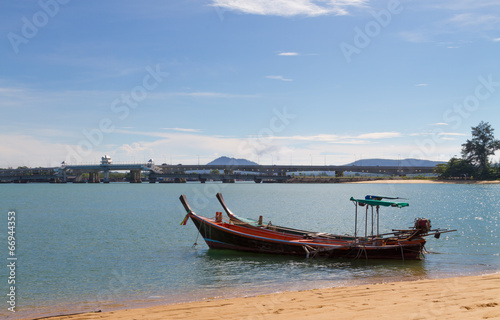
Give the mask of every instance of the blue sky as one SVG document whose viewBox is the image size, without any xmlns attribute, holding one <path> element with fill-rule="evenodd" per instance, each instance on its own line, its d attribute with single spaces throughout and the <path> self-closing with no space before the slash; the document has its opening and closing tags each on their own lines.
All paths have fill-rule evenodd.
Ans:
<svg viewBox="0 0 500 320">
<path fill-rule="evenodd" d="M 55 166 L 64 161 L 71 163 L 97 162 L 105 153 L 118 162 L 141 162 L 153 158 L 158 163 L 206 163 L 222 155 L 248 159 L 264 164 L 345 164 L 361 158 L 416 158 L 446 161 L 454 155 L 460 155 L 461 145 L 470 137 L 471 127 L 482 121 L 489 122 L 500 138 L 500 5 L 497 1 L 455 1 L 281 0 L 277 1 L 247 0 L 92 1 L 40 0 L 38 1 L 0 1 L 0 125 L 0 167 L 35 166 Z"/>
</svg>

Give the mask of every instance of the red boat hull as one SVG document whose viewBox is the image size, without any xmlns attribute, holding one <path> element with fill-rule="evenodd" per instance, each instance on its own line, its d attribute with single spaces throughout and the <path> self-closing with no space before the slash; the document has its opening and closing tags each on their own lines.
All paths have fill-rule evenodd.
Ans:
<svg viewBox="0 0 500 320">
<path fill-rule="evenodd" d="M 199 216 L 190 211 L 188 214 L 209 247 L 215 249 L 226 249 L 251 252 L 272 254 L 310 256 L 333 258 L 376 259 L 421 260 L 425 239 L 419 237 L 411 240 L 405 240 L 389 239 L 363 242 L 361 238 L 356 240 L 332 239 L 306 239 L 300 235 L 287 234 L 261 228 L 251 228 L 223 222 L 216 222 L 215 220 Z"/>
</svg>

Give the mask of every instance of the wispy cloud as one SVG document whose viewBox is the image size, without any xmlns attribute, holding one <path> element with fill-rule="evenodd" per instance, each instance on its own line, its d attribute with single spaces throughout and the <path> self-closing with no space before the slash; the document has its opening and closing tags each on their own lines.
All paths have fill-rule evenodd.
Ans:
<svg viewBox="0 0 500 320">
<path fill-rule="evenodd" d="M 293 79 L 288 78 L 284 78 L 283 76 L 279 75 L 269 75 L 267 76 L 266 77 L 266 78 L 275 80 L 288 81 L 286 82 L 293 81 Z"/>
<path fill-rule="evenodd" d="M 367 0 L 280 0 L 271 1 L 265 0 L 248 0 L 244 1 L 238 0 L 213 0 L 212 3 L 213 6 L 229 10 L 248 14 L 263 15 L 269 15 L 287 17 L 297 16 L 299 15 L 312 17 L 332 14 L 335 15 L 347 15 L 351 7 L 363 7 L 367 2 Z"/>
<path fill-rule="evenodd" d="M 447 136 L 451 137 L 458 136 L 465 136 L 467 135 L 463 133 L 447 132 L 440 132 L 439 135 L 442 136 Z"/>
<path fill-rule="evenodd" d="M 423 23 L 418 24 L 412 29 L 402 31 L 399 34 L 403 39 L 409 42 L 421 43 L 436 42 L 450 49 L 455 49 L 469 43 L 470 38 L 492 39 L 496 35 L 490 35 L 491 31 L 500 29 L 500 17 L 497 13 L 500 8 L 499 1 L 489 1 L 459 0 L 455 1 L 437 0 L 438 1 L 418 2 L 418 10 L 429 12 L 429 18 Z M 441 42 L 446 38 L 446 43 Z M 454 36 L 459 34 L 459 38 Z"/>
<path fill-rule="evenodd" d="M 363 139 L 380 139 L 395 138 L 400 137 L 403 135 L 401 133 L 397 132 L 376 132 L 372 133 L 368 133 L 359 135 L 354 137 L 354 138 Z"/>
<path fill-rule="evenodd" d="M 403 143 L 402 141 L 391 140 L 391 147 L 381 148 L 380 140 L 401 137 L 401 132 L 374 132 L 355 135 L 319 134 L 309 135 L 277 136 L 270 136 L 252 135 L 244 137 L 209 135 L 181 130 L 177 130 L 173 132 L 157 131 L 147 131 L 117 130 L 116 133 L 127 134 L 129 142 L 121 145 L 108 153 L 113 157 L 122 158 L 139 157 L 145 154 L 156 159 L 168 158 L 163 150 L 174 150 L 173 160 L 164 159 L 168 162 L 179 163 L 192 163 L 197 155 L 201 155 L 201 163 L 211 161 L 216 154 L 233 156 L 261 162 L 270 162 L 272 157 L 275 163 L 284 162 L 289 163 L 293 155 L 293 163 L 310 163 L 312 158 L 316 161 L 324 161 L 324 154 L 330 153 L 335 154 L 346 154 L 350 157 L 359 150 L 359 146 L 363 145 L 364 150 L 369 154 L 382 157 L 381 152 L 386 153 L 394 148 L 394 144 Z M 412 150 L 403 144 L 397 151 L 405 149 Z M 341 156 L 338 160 L 342 163 Z M 157 139 L 149 139 L 153 136 Z"/>
<path fill-rule="evenodd" d="M 416 43 L 422 43 L 429 42 L 429 36 L 426 32 L 420 31 L 407 31 L 405 32 L 400 32 L 399 35 L 402 38 L 406 41 Z"/>
<path fill-rule="evenodd" d="M 374 132 L 372 133 L 367 133 L 351 136 L 353 135 L 339 135 L 329 134 L 307 135 L 282 136 L 272 137 L 269 139 L 282 140 L 299 141 L 322 142 L 340 144 L 357 144 L 368 143 L 381 139 L 397 138 L 402 136 L 402 134 L 398 132 Z"/>
<path fill-rule="evenodd" d="M 488 29 L 492 29 L 499 25 L 500 21 L 500 17 L 490 14 L 468 13 L 462 13 L 455 15 L 446 22 L 450 23 L 450 24 L 464 28 L 469 28 L 479 26 L 484 29 L 484 28 Z"/>
<path fill-rule="evenodd" d="M 435 130 L 416 133 L 413 133 L 409 135 L 412 136 L 431 136 L 444 140 L 456 140 L 456 137 L 466 136 L 467 135 L 463 133 L 451 132 L 444 132 L 438 131 L 441 129 L 435 129 Z M 445 126 L 449 124 L 443 123 L 435 123 L 437 124 L 432 124 L 430 125 L 437 126 Z"/>
<path fill-rule="evenodd" d="M 442 9 L 462 11 L 469 11 L 484 8 L 498 7 L 499 5 L 498 0 L 484 0 L 480 1 L 474 0 L 458 0 L 454 1 L 442 0 L 438 1 L 436 0 L 431 2 L 432 4 L 432 8 L 437 8 Z"/>
<path fill-rule="evenodd" d="M 449 132 L 442 132 L 438 134 L 438 135 L 440 139 L 445 140 L 452 141 L 457 140 L 457 137 L 467 136 L 465 135 L 467 134 Z"/>
<path fill-rule="evenodd" d="M 253 98 L 258 97 L 258 95 L 250 94 L 237 94 L 218 92 L 170 92 L 172 93 L 168 93 L 165 95 L 174 96 L 185 96 L 196 97 L 217 98 Z"/>
<path fill-rule="evenodd" d="M 420 84 L 416 84 L 415 86 L 420 87 L 425 87 L 429 85 L 430 84 L 424 83 L 418 83 Z"/>
<path fill-rule="evenodd" d="M 198 133 L 202 131 L 198 129 L 184 128 L 163 128 L 163 130 L 176 131 L 181 132 L 185 132 Z"/>
<path fill-rule="evenodd" d="M 299 56 L 300 54 L 296 52 L 281 52 L 276 55 L 280 56 Z"/>
</svg>

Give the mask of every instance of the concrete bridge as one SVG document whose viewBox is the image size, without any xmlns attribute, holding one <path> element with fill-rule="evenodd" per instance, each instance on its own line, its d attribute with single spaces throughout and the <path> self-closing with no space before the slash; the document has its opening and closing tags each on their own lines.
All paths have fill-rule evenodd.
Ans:
<svg viewBox="0 0 500 320">
<path fill-rule="evenodd" d="M 103 183 L 109 182 L 109 171 L 130 171 L 130 183 L 140 183 L 142 172 L 148 172 L 149 183 L 162 182 L 185 182 L 189 180 L 196 180 L 203 183 L 209 180 L 219 180 L 223 182 L 233 182 L 237 180 L 246 180 L 258 182 L 264 182 L 268 181 L 281 182 L 289 179 L 295 174 L 310 172 L 325 172 L 334 173 L 336 177 L 342 177 L 346 173 L 366 173 L 390 176 L 403 176 L 411 174 L 428 174 L 433 172 L 434 167 L 398 166 L 332 166 L 322 165 L 318 166 L 308 165 L 165 165 L 155 165 L 152 160 L 142 164 L 113 164 L 110 157 L 104 156 L 100 164 L 88 165 L 67 165 L 63 163 L 61 167 L 0 170 L 0 182 L 67 182 L 70 175 L 76 176 L 73 182 L 83 182 L 82 177 L 84 173 L 89 173 L 88 183 L 100 183 L 99 174 L 103 173 Z"/>
<path fill-rule="evenodd" d="M 68 165 L 63 162 L 60 167 L 40 168 L 12 169 L 0 170 L 0 182 L 13 182 L 17 183 L 36 182 L 46 182 L 63 183 L 67 182 L 70 175 L 75 176 L 74 182 L 78 183 L 80 182 L 97 183 L 101 182 L 99 173 L 103 172 L 103 182 L 108 184 L 110 171 L 130 171 L 130 183 L 138 183 L 142 182 L 141 175 L 143 171 L 160 174 L 162 172 L 160 167 L 154 165 L 152 159 L 146 163 L 120 164 L 113 164 L 110 157 L 103 156 L 100 164 L 80 165 Z M 88 181 L 83 180 L 83 174 L 88 174 Z"/>
<path fill-rule="evenodd" d="M 62 182 L 61 178 L 57 170 L 60 168 L 56 167 L 50 167 L 48 168 L 35 168 L 13 169 L 0 170 L 0 182 L 5 183 L 16 183 L 39 182 Z"/>
<path fill-rule="evenodd" d="M 282 182 L 291 178 L 293 174 L 309 172 L 327 172 L 334 173 L 336 177 L 343 177 L 346 172 L 353 173 L 366 173 L 393 176 L 405 176 L 411 174 L 426 174 L 433 173 L 433 167 L 411 166 L 413 167 L 393 166 L 318 166 L 301 165 L 297 166 L 289 165 L 163 165 L 156 167 L 160 167 L 163 173 L 154 172 L 149 175 L 150 182 L 154 182 L 160 179 L 173 179 L 178 182 L 187 179 L 198 180 L 202 182 L 209 180 L 221 180 L 224 182 L 234 182 L 234 180 L 252 180 L 256 182 L 269 181 Z"/>
<path fill-rule="evenodd" d="M 143 171 L 147 171 L 159 174 L 161 169 L 155 166 L 150 162 L 143 164 L 107 164 L 85 165 L 67 165 L 60 168 L 60 173 L 62 182 L 66 182 L 69 174 L 76 175 L 75 182 L 82 182 L 82 177 L 84 173 L 89 173 L 88 183 L 100 183 L 99 173 L 103 172 L 103 183 L 109 183 L 109 173 L 112 171 L 130 171 L 130 183 L 138 183 L 142 182 L 141 177 Z"/>
</svg>

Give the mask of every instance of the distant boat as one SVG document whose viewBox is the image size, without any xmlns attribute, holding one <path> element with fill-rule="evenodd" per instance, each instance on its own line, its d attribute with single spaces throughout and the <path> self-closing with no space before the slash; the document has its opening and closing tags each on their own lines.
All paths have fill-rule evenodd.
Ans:
<svg viewBox="0 0 500 320">
<path fill-rule="evenodd" d="M 191 208 L 185 195 L 181 195 L 180 199 L 187 213 L 182 224 L 186 224 L 187 220 L 191 219 L 209 247 L 213 249 L 227 249 L 250 252 L 311 257 L 370 259 L 420 260 L 424 258 L 425 237 L 433 235 L 437 238 L 443 233 L 457 231 L 445 229 L 431 229 L 430 220 L 422 218 L 415 219 L 414 227 L 408 229 L 394 230 L 390 233 L 379 234 L 379 207 L 408 207 L 408 203 L 404 202 L 386 201 L 400 199 L 375 196 L 367 196 L 363 199 L 349 198 L 355 205 L 355 230 L 357 229 L 358 215 L 358 207 L 366 207 L 364 231 L 364 236 L 358 236 L 356 230 L 354 236 L 337 235 L 326 233 L 313 232 L 280 226 L 275 226 L 270 223 L 264 225 L 261 217 L 257 220 L 241 218 L 231 212 L 225 203 L 220 192 L 217 196 L 230 220 L 223 219 L 222 212 L 217 212 L 215 218 L 207 218 L 196 214 Z M 368 220 L 371 207 L 371 225 L 370 230 Z M 374 219 L 374 209 L 376 209 L 376 223 Z"/>
</svg>

